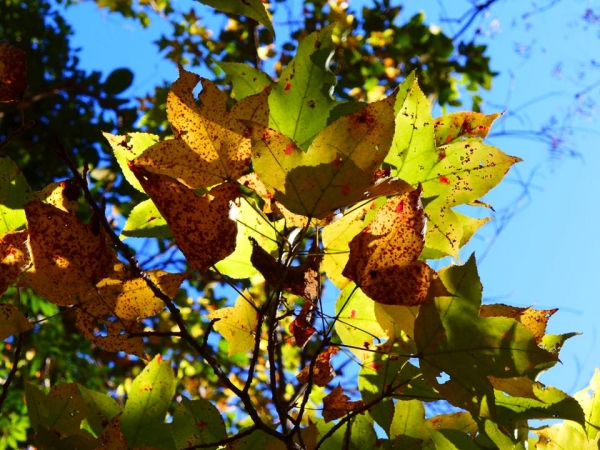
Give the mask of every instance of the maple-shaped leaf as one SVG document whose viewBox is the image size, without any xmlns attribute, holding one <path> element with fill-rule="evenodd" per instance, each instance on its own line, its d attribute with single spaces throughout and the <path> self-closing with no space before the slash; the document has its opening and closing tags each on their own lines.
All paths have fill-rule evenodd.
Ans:
<svg viewBox="0 0 600 450">
<path fill-rule="evenodd" d="M 320 291 L 319 274 L 318 270 L 319 266 L 319 258 L 311 256 L 300 266 L 287 266 L 278 261 L 272 256 L 258 245 L 256 241 L 251 238 L 253 246 L 251 261 L 255 268 L 264 276 L 266 281 L 276 289 L 281 289 L 304 298 L 309 301 L 318 298 Z"/>
<path fill-rule="evenodd" d="M 248 17 L 253 19 L 268 29 L 271 34 L 275 37 L 275 33 L 266 4 L 261 0 L 197 0 L 206 5 L 208 5 L 222 12 L 232 14 Z"/>
<path fill-rule="evenodd" d="M 81 190 L 76 181 L 71 179 L 49 184 L 41 191 L 35 193 L 35 197 L 43 202 L 54 206 L 66 212 L 74 214 L 78 208 L 78 200 L 81 194 Z"/>
<path fill-rule="evenodd" d="M 538 344 L 541 342 L 545 334 L 547 323 L 551 316 L 558 311 L 558 308 L 547 310 L 537 310 L 530 307 L 517 307 L 501 304 L 482 305 L 480 312 L 480 317 L 507 317 L 518 321 L 529 329 L 534 335 Z"/>
<path fill-rule="evenodd" d="M 205 317 L 211 320 L 217 320 L 214 325 L 214 329 L 218 332 L 228 341 L 229 347 L 228 352 L 229 356 L 240 353 L 246 352 L 254 348 L 258 322 L 258 311 L 249 293 L 246 290 L 242 295 L 238 297 L 233 307 L 225 307 L 212 312 Z"/>
<path fill-rule="evenodd" d="M 232 92 L 234 97 L 239 101 L 246 97 L 263 92 L 267 87 L 271 86 L 273 82 L 267 74 L 256 68 L 248 64 L 244 63 L 228 62 L 221 61 L 215 63 L 224 71 L 227 77 L 232 83 Z"/>
<path fill-rule="evenodd" d="M 20 101 L 27 87 L 27 58 L 25 52 L 18 48 L 10 44 L 4 42 L 0 44 L 0 102 L 15 102 Z"/>
<path fill-rule="evenodd" d="M 532 429 L 531 432 L 539 437 L 539 441 L 531 440 L 530 448 L 534 446 L 535 450 L 556 450 L 567 449 L 590 450 L 596 450 L 599 446 L 599 437 L 591 439 L 587 437 L 585 431 L 580 425 L 566 421 L 554 425 L 542 427 L 538 429 Z"/>
<path fill-rule="evenodd" d="M 310 321 L 309 316 L 314 308 L 314 304 L 310 301 L 306 301 L 297 317 L 290 323 L 289 328 L 290 333 L 294 336 L 295 342 L 298 347 L 302 349 L 310 339 L 317 331 L 315 327 L 312 326 Z"/>
<path fill-rule="evenodd" d="M 174 179 L 167 176 L 151 173 L 143 167 L 139 167 L 132 164 L 131 168 L 165 220 L 178 246 L 192 267 L 200 271 L 204 271 L 233 252 L 235 248 L 237 232 L 237 223 L 229 218 L 230 202 L 239 196 L 239 189 L 236 183 L 224 183 L 215 187 L 203 196 L 199 196 L 193 191 Z"/>
<path fill-rule="evenodd" d="M 312 380 L 317 386 L 324 387 L 335 377 L 335 371 L 330 361 L 331 357 L 339 351 L 339 347 L 330 347 L 318 355 L 314 364 L 312 374 Z M 296 377 L 299 382 L 303 384 L 309 382 L 311 365 L 309 364 L 304 367 Z"/>
<path fill-rule="evenodd" d="M 15 306 L 8 304 L 0 303 L 0 341 L 1 341 L 12 335 L 20 334 L 33 328 L 33 326 L 29 321 Z"/>
<path fill-rule="evenodd" d="M 180 76 L 173 85 L 167 99 L 167 113 L 175 138 L 156 143 L 133 161 L 137 167 L 145 167 L 148 171 L 171 176 L 187 186 L 194 189 L 208 187 L 226 181 L 237 180 L 250 165 L 250 142 L 245 136 L 246 128 L 236 117 L 243 117 L 252 120 L 261 106 L 266 110 L 266 95 L 263 102 L 257 102 L 249 96 L 236 104 L 235 114 L 230 114 L 226 108 L 224 95 L 210 80 L 202 79 L 203 91 L 200 97 L 202 104 L 198 106 L 193 97 L 192 91 L 201 78 L 197 75 L 186 71 L 180 67 Z"/>
<path fill-rule="evenodd" d="M 448 114 L 434 120 L 435 141 L 437 147 L 442 146 L 462 137 L 472 137 L 476 136 L 483 139 L 487 137 L 494 121 L 503 114 L 499 113 L 487 115 L 477 112 L 464 111 Z"/>
<path fill-rule="evenodd" d="M 172 432 L 175 442 L 177 448 L 183 448 L 200 444 L 207 444 L 217 442 L 227 438 L 226 428 L 222 418 L 217 408 L 207 400 L 203 399 L 192 400 L 182 397 L 181 402 L 177 406 L 173 415 Z"/>
<path fill-rule="evenodd" d="M 13 283 L 30 263 L 30 256 L 27 246 L 28 230 L 23 230 L 4 234 L 0 239 L 0 295 L 5 292 L 9 285 Z"/>
<path fill-rule="evenodd" d="M 575 394 L 574 397 L 580 404 L 585 414 L 585 425 L 588 438 L 593 439 L 598 439 L 600 430 L 600 372 L 598 368 L 595 368 L 594 373 L 590 381 L 589 386 Z"/>
<path fill-rule="evenodd" d="M 0 154 L 0 235 L 10 231 L 14 231 L 26 225 L 26 219 L 23 207 L 27 202 L 31 200 L 29 191 L 30 189 L 24 176 L 21 170 L 11 159 L 4 155 Z"/>
<path fill-rule="evenodd" d="M 320 132 L 314 139 L 305 153 L 293 139 L 278 131 L 256 123 L 246 122 L 251 130 L 253 168 L 273 197 L 291 211 L 308 217 L 323 218 L 339 208 L 356 203 L 366 198 L 379 180 L 376 173 L 387 154 L 391 144 L 394 131 L 393 114 L 396 92 L 385 99 L 365 106 L 356 112 L 339 118 Z"/>
<path fill-rule="evenodd" d="M 354 411 L 363 407 L 363 401 L 350 401 L 349 397 L 343 393 L 343 388 L 339 385 L 330 392 L 323 400 L 323 417 L 326 423 L 342 417 L 348 413 Z"/>
<path fill-rule="evenodd" d="M 121 233 L 122 237 L 143 237 L 166 238 L 172 238 L 171 234 L 166 222 L 151 199 L 147 199 L 135 206 L 129 215 Z"/>
<path fill-rule="evenodd" d="M 57 305 L 73 305 L 79 303 L 90 291 L 94 291 L 96 283 L 108 276 L 114 271 L 114 265 L 117 261 L 116 254 L 107 244 L 104 234 L 83 223 L 75 216 L 52 205 L 43 203 L 39 200 L 35 200 L 24 206 L 28 223 L 31 258 L 34 266 L 25 273 L 25 282 L 46 300 Z"/>
<path fill-rule="evenodd" d="M 78 388 L 79 393 L 85 402 L 87 407 L 86 422 L 94 432 L 96 435 L 100 435 L 105 429 L 106 423 L 110 422 L 121 413 L 121 408 L 114 398 L 107 394 L 91 390 L 79 385 Z"/>
<path fill-rule="evenodd" d="M 350 256 L 342 275 L 354 281 L 364 293 L 376 302 L 391 305 L 417 305 L 425 302 L 431 280 L 435 273 L 428 265 L 418 259 L 424 246 L 424 236 L 426 220 L 420 198 L 421 189 L 420 187 L 407 194 L 391 198 L 379 209 L 370 224 L 350 242 Z"/>
</svg>

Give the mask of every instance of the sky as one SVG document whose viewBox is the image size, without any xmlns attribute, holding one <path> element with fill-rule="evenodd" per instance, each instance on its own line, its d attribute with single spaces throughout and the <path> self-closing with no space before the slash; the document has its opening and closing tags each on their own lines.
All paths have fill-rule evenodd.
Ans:
<svg viewBox="0 0 600 450">
<path fill-rule="evenodd" d="M 542 376 L 541 381 L 572 393 L 586 386 L 596 366 L 600 366 L 599 330 L 600 302 L 597 298 L 595 277 L 600 247 L 600 198 L 597 186 L 600 167 L 600 152 L 597 145 L 600 135 L 595 102 L 600 99 L 600 87 L 583 92 L 600 80 L 600 68 L 589 62 L 600 59 L 600 26 L 582 20 L 589 2 L 581 0 L 563 0 L 548 9 L 543 6 L 556 3 L 549 0 L 538 3 L 544 11 L 536 13 L 530 1 L 503 0 L 494 6 L 489 14 L 474 22 L 471 29 L 481 27 L 481 37 L 478 43 L 488 43 L 492 69 L 501 73 L 494 80 L 492 90 L 484 94 L 486 113 L 505 111 L 504 118 L 496 124 L 489 142 L 509 154 L 521 157 L 525 161 L 509 172 L 504 182 L 484 199 L 496 208 L 496 217 L 460 254 L 464 262 L 473 251 L 478 258 L 480 275 L 484 288 L 484 301 L 541 309 L 560 308 L 549 322 L 548 333 L 582 332 L 581 336 L 570 339 L 561 352 L 562 365 L 558 365 Z M 118 67 L 131 67 L 135 74 L 134 85 L 125 93 L 141 97 L 164 80 L 174 81 L 177 77 L 177 69 L 161 57 L 152 42 L 169 29 L 164 21 L 155 17 L 149 29 L 144 30 L 136 23 L 97 9 L 95 4 L 86 2 L 66 8 L 64 15 L 75 31 L 72 41 L 73 47 L 80 47 L 81 68 L 109 73 Z M 442 20 L 443 17 L 458 17 L 471 5 L 467 0 L 429 1 L 406 0 L 401 18 L 405 20 L 421 9 L 426 9 L 428 23 L 439 25 L 452 36 L 460 28 L 457 24 Z M 556 117 L 558 127 L 568 123 L 575 132 L 567 136 L 567 145 L 581 154 L 577 157 L 550 153 L 548 143 L 522 135 L 523 130 L 538 130 L 548 124 L 551 117 Z M 513 207 L 517 211 L 509 222 L 503 220 L 501 212 Z M 175 7 L 190 8 L 192 1 L 174 0 Z M 364 1 L 351 0 L 352 7 Z"/>
</svg>

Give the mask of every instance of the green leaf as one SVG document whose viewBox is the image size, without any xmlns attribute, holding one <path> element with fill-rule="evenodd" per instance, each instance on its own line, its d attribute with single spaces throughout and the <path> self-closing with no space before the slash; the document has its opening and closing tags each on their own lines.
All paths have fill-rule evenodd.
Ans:
<svg viewBox="0 0 600 450">
<path fill-rule="evenodd" d="M 273 87 L 269 97 L 269 105 L 270 109 L 269 126 L 292 139 L 305 152 L 317 134 L 327 125 L 330 112 L 336 103 L 332 97 L 332 92 L 336 82 L 336 78 L 329 68 L 329 61 L 334 49 L 332 38 L 333 26 L 329 26 L 307 36 L 300 42 L 295 56 L 283 71 L 278 81 Z"/>
<path fill-rule="evenodd" d="M 428 383 L 435 388 L 451 403 L 470 412 L 475 416 L 491 418 L 495 415 L 494 392 L 489 377 L 506 378 L 518 376 L 535 376 L 540 369 L 556 363 L 558 357 L 538 347 L 533 333 L 514 319 L 499 317 L 479 317 L 482 287 L 476 269 L 475 260 L 472 256 L 464 266 L 454 266 L 440 272 L 440 278 L 452 297 L 436 297 L 433 301 L 423 305 L 415 323 L 415 339 L 420 353 L 420 366 Z M 450 378 L 446 381 L 436 379 L 445 376 Z"/>
<path fill-rule="evenodd" d="M 175 448 L 169 428 L 165 422 L 166 414 L 175 393 L 175 384 L 173 371 L 170 361 L 162 359 L 161 355 L 157 355 L 134 380 L 129 391 L 129 395 L 119 422 L 121 430 L 127 439 L 127 443 L 131 447 L 146 445 L 157 446 L 164 446 L 164 448 Z"/>
<path fill-rule="evenodd" d="M 101 434 L 110 421 L 121 412 L 121 408 L 115 399 L 106 394 L 88 389 L 80 385 L 78 387 L 79 392 L 87 406 L 86 421 L 97 436 Z"/>
<path fill-rule="evenodd" d="M 225 62 L 221 61 L 216 63 L 225 73 L 232 82 L 232 88 L 234 96 L 238 102 L 244 98 L 261 92 L 266 88 L 272 85 L 273 82 L 267 74 L 256 68 L 244 63 Z"/>
<path fill-rule="evenodd" d="M 245 16 L 255 20 L 267 28 L 275 38 L 275 32 L 270 18 L 266 8 L 266 4 L 261 0 L 197 0 L 222 12 Z"/>
<path fill-rule="evenodd" d="M 226 450 L 246 450 L 250 449 L 271 450 L 283 450 L 287 448 L 284 443 L 276 438 L 260 430 L 255 430 L 250 434 L 227 445 Z"/>
<path fill-rule="evenodd" d="M 481 138 L 486 138 L 494 121 L 501 116 L 501 113 L 486 115 L 476 112 L 464 112 L 451 113 L 438 118 L 434 121 L 436 146 L 439 147 L 463 137 L 470 137 L 477 136 Z"/>
<path fill-rule="evenodd" d="M 121 93 L 131 86 L 133 82 L 134 76 L 133 72 L 127 68 L 119 68 L 110 73 L 103 85 L 104 90 L 106 94 L 111 95 L 116 95 Z"/>
<path fill-rule="evenodd" d="M 146 199 L 134 207 L 129 216 L 122 231 L 121 235 L 125 237 L 143 237 L 166 238 L 172 237 L 170 231 L 166 222 L 151 199 Z"/>
<path fill-rule="evenodd" d="M 251 122 L 246 122 L 252 131 L 252 160 L 255 171 L 274 197 L 292 212 L 309 217 L 324 218 L 336 209 L 356 203 L 367 198 L 366 193 L 375 188 L 376 182 L 375 173 L 386 156 L 393 137 L 394 125 L 390 118 L 393 113 L 395 93 L 385 99 L 368 105 L 354 113 L 340 118 L 319 133 L 306 153 L 297 146 L 291 138 L 273 129 Z M 405 192 L 407 185 L 402 182 L 397 188 Z"/>
<path fill-rule="evenodd" d="M 364 413 L 356 415 L 324 441 L 320 448 L 324 450 L 337 450 L 341 449 L 354 450 L 363 450 L 376 448 L 377 435 L 375 434 L 373 420 L 368 411 Z M 317 439 L 317 443 L 327 433 L 333 424 L 326 424 L 321 418 L 314 421 L 317 427 L 319 435 Z"/>
<path fill-rule="evenodd" d="M 431 429 L 429 431 L 431 438 L 435 445 L 436 450 L 480 450 L 480 447 L 475 443 L 471 437 L 461 431 L 450 429 L 435 430 Z"/>
<path fill-rule="evenodd" d="M 6 304 L 0 303 L 0 342 L 12 335 L 19 334 L 34 328 L 33 326 L 29 321 L 16 307 L 10 304 Z"/>
<path fill-rule="evenodd" d="M 429 436 L 426 425 L 425 416 L 425 409 L 422 401 L 416 400 L 408 400 L 404 401 L 400 400 L 396 404 L 394 410 L 394 415 L 392 420 L 389 434 L 390 438 L 395 438 L 401 436 L 408 436 L 419 439 L 428 440 Z"/>
<path fill-rule="evenodd" d="M 203 399 L 195 400 L 190 400 L 184 397 L 181 402 L 177 406 L 174 415 L 171 429 L 176 448 L 189 447 L 194 445 L 207 444 L 225 439 L 227 435 L 223 420 L 218 410 L 208 401 Z"/>
<path fill-rule="evenodd" d="M 11 159 L 4 155 L 0 154 L 0 236 L 8 232 L 13 231 L 25 226 L 26 222 L 25 213 L 22 207 L 30 200 L 29 195 L 30 189 L 24 176 L 19 168 Z"/>
<path fill-rule="evenodd" d="M 102 133 L 110 145 L 126 180 L 137 190 L 144 192 L 143 188 L 129 167 L 128 162 L 140 155 L 148 148 L 158 142 L 159 136 L 146 133 L 139 133 L 135 132 L 124 135 L 113 135 L 109 133 Z"/>
<path fill-rule="evenodd" d="M 597 439 L 600 428 L 600 371 L 596 368 L 591 380 L 589 386 L 575 394 L 574 397 L 579 403 L 583 409 L 585 416 L 585 427 L 588 438 L 593 439 Z"/>
<path fill-rule="evenodd" d="M 594 439 L 588 439 L 585 432 L 581 426 L 568 421 L 563 422 L 549 427 L 544 427 L 540 429 L 531 431 L 539 437 L 539 441 L 535 445 L 536 450 L 559 450 L 566 449 L 589 450 L 598 450 L 598 436 Z"/>
</svg>

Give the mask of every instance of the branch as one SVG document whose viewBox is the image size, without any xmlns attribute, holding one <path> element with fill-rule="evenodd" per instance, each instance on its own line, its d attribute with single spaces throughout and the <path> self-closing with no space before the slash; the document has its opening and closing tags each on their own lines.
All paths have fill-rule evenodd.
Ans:
<svg viewBox="0 0 600 450">
<path fill-rule="evenodd" d="M 16 346 L 14 359 L 12 368 L 2 387 L 2 392 L 0 395 L 0 411 L 2 408 L 2 406 L 8 394 L 9 389 L 10 385 L 16 374 L 18 367 L 18 362 L 20 358 L 20 354 L 22 349 L 22 338 L 20 333 L 16 338 L 17 341 Z"/>
<path fill-rule="evenodd" d="M 486 2 L 480 5 L 475 5 L 471 10 L 470 16 L 466 20 L 465 24 L 461 28 L 452 38 L 453 42 L 455 40 L 468 29 L 480 13 L 484 11 L 498 0 L 487 0 Z M 460 19 L 461 23 L 464 19 L 464 16 Z M 466 15 L 470 14 L 467 11 Z"/>
</svg>

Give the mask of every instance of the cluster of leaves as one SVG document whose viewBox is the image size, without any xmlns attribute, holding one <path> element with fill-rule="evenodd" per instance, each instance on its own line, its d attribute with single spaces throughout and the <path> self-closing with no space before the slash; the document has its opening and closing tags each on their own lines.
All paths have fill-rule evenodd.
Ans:
<svg viewBox="0 0 600 450">
<path fill-rule="evenodd" d="M 147 133 L 105 134 L 125 179 L 146 198 L 133 209 L 119 235 L 88 184 L 86 165 L 80 171 L 60 142 L 55 153 L 74 177 L 33 192 L 20 168 L 7 157 L 0 158 L 0 290 L 5 294 L 0 309 L 0 334 L 14 353 L 0 399 L 4 406 L 17 404 L 12 388 L 20 377 L 26 397 L 31 435 L 11 433 L 9 445 L 28 438 L 42 448 L 250 448 L 335 448 L 339 447 L 428 448 L 520 448 L 577 442 L 578 448 L 598 448 L 598 405 L 585 391 L 573 397 L 534 380 L 557 362 L 562 344 L 572 335 L 546 335 L 546 323 L 554 312 L 481 303 L 482 290 L 474 256 L 465 263 L 434 271 L 427 260 L 453 256 L 488 219 L 474 219 L 453 209 L 460 205 L 487 208 L 479 199 L 498 184 L 517 159 L 483 142 L 497 116 L 465 111 L 432 118 L 430 102 L 412 73 L 389 95 L 370 103 L 336 101 L 330 94 L 337 81 L 329 66 L 337 26 L 329 26 L 304 38 L 276 82 L 249 64 L 219 62 L 231 83 L 230 98 L 216 84 L 183 69 L 167 96 L 167 114 L 173 135 L 165 140 Z M 33 293 L 61 315 L 71 334 L 88 342 L 88 358 L 95 351 L 118 353 L 129 366 L 130 382 L 116 387 L 90 387 L 84 376 L 60 384 L 54 380 L 48 393 L 39 392 L 35 372 L 27 375 L 20 356 L 23 349 L 30 360 L 41 349 L 30 346 L 26 337 L 43 333 L 48 312 L 23 300 Z M 179 272 L 173 262 L 167 271 L 142 266 L 123 238 L 144 237 L 174 243 L 189 267 Z M 0 97 L 3 102 L 22 102 L 26 72 L 23 53 L 7 44 L 0 45 Z M 212 292 L 216 280 L 238 291 L 234 305 L 218 301 Z M 425 404 L 442 400 L 455 407 L 452 413 L 426 417 Z M 531 430 L 529 419 L 565 419 L 560 424 Z M 336 301 L 324 292 L 335 284 L 341 290 Z M 183 281 L 189 296 L 201 290 L 202 299 L 187 299 L 181 288 Z M 341 364 L 354 365 L 354 377 L 348 377 Z M 197 102 L 192 91 L 201 80 L 202 90 Z M 254 17 L 270 29 L 268 17 Z M 589 386 L 595 396 L 598 375 Z"/>
</svg>

